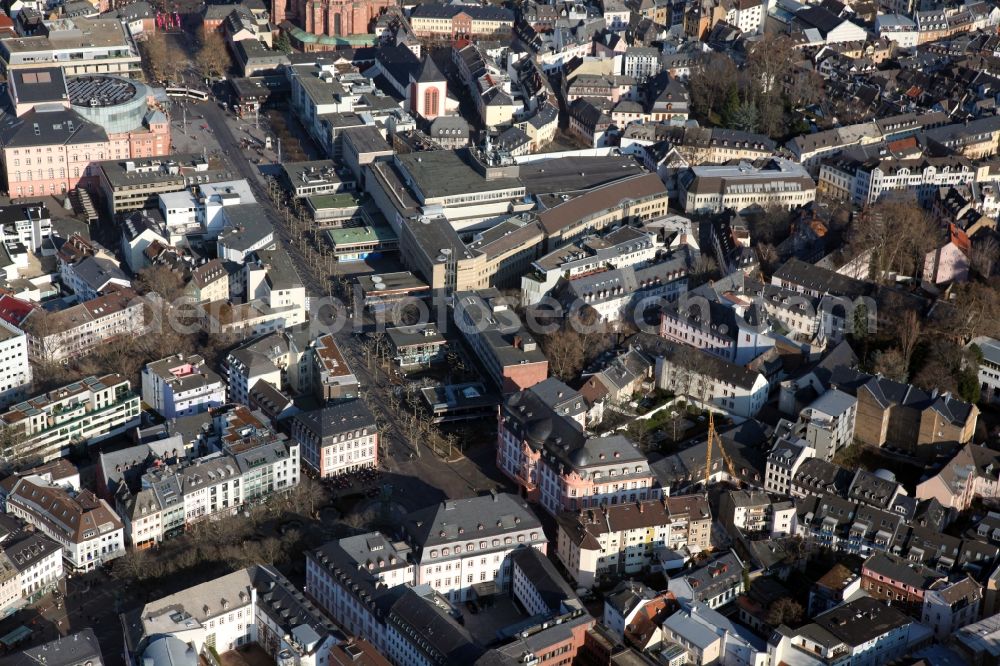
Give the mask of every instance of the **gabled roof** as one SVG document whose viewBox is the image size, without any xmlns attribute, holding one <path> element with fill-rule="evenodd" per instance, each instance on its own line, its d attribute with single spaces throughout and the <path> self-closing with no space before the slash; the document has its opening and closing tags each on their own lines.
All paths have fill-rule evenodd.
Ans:
<svg viewBox="0 0 1000 666">
<path fill-rule="evenodd" d="M 301 413 L 295 416 L 295 420 L 321 440 L 359 429 L 374 429 L 376 424 L 374 416 L 362 400 L 358 399 L 331 405 L 319 409 Z"/>
<path fill-rule="evenodd" d="M 536 516 L 524 501 L 515 495 L 503 493 L 478 497 L 450 500 L 410 513 L 402 519 L 402 528 L 407 534 L 414 547 L 424 549 L 461 540 L 490 537 L 534 529 L 541 530 L 541 524 Z"/>
<path fill-rule="evenodd" d="M 428 54 L 421 65 L 420 69 L 415 78 L 416 83 L 441 83 L 446 82 L 446 77 L 443 75 L 432 57 Z"/>
<path fill-rule="evenodd" d="M 927 590 L 934 583 L 945 576 L 920 564 L 886 552 L 876 552 L 864 562 L 864 569 L 878 575 L 883 576 L 890 582 L 906 585 L 918 590 Z"/>
<path fill-rule="evenodd" d="M 807 7 L 795 13 L 795 18 L 799 20 L 803 23 L 818 30 L 824 37 L 844 23 L 846 21 L 827 9 L 820 7 Z"/>
<path fill-rule="evenodd" d="M 9 115 L 0 122 L 0 142 L 6 148 L 18 148 L 51 145 L 71 145 L 85 143 L 104 143 L 108 141 L 107 133 L 101 126 L 91 123 L 75 111 L 63 108 L 53 109 L 34 108 L 18 117 Z"/>
</svg>

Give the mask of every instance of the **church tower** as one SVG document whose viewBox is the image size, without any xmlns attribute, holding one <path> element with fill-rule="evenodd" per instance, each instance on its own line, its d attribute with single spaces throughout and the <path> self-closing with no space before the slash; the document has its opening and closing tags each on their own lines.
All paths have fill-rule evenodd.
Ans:
<svg viewBox="0 0 1000 666">
<path fill-rule="evenodd" d="M 423 62 L 422 66 L 415 80 L 410 83 L 410 109 L 424 119 L 429 120 L 445 115 L 447 88 L 447 80 L 429 54 Z"/>
</svg>

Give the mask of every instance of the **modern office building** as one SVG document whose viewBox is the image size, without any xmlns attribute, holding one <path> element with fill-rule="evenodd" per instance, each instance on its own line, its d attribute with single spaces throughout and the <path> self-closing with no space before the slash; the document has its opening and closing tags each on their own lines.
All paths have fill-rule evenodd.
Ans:
<svg viewBox="0 0 1000 666">
<path fill-rule="evenodd" d="M 91 444 L 123 432 L 138 425 L 140 414 L 140 397 L 131 391 L 129 381 L 118 375 L 110 374 L 99 378 L 93 376 L 16 404 L 0 417 L 3 428 L 12 430 L 11 445 L 2 453 L 5 459 L 38 457 L 46 461 L 66 455 L 73 446 Z"/>
<path fill-rule="evenodd" d="M 522 324 L 516 314 L 504 302 L 497 290 L 485 290 L 478 292 L 458 292 L 452 298 L 454 320 L 463 336 L 486 367 L 489 377 L 502 392 L 509 393 L 530 388 L 548 377 L 548 361 L 533 337 Z"/>
<path fill-rule="evenodd" d="M 60 67 L 67 76 L 91 74 L 113 74 L 142 77 L 141 56 L 135 43 L 122 21 L 116 18 L 81 18 L 61 18 L 45 22 L 45 29 L 36 35 L 7 38 L 0 40 L 0 66 L 9 77 L 13 71 L 43 66 Z"/>
</svg>

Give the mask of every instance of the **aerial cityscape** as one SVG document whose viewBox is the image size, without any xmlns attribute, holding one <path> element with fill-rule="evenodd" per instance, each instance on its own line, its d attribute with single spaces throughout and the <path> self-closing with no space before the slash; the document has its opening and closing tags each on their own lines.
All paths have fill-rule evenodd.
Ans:
<svg viewBox="0 0 1000 666">
<path fill-rule="evenodd" d="M 0 666 L 1000 666 L 1000 0 L 200 0 L 0 0 Z"/>
</svg>

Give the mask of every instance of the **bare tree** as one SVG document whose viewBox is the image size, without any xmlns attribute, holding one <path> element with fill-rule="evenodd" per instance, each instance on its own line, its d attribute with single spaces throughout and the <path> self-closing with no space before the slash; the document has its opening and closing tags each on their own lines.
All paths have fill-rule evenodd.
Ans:
<svg viewBox="0 0 1000 666">
<path fill-rule="evenodd" d="M 57 336 L 60 331 L 55 315 L 38 307 L 28 315 L 21 323 L 21 328 L 28 338 L 29 348 L 34 350 L 34 355 L 39 364 L 43 365 L 50 362 L 58 346 Z"/>
<path fill-rule="evenodd" d="M 701 69 L 691 75 L 689 84 L 692 107 L 698 114 L 709 117 L 720 112 L 730 90 L 736 87 L 738 74 L 732 59 L 722 53 L 711 53 L 706 59 Z"/>
<path fill-rule="evenodd" d="M 923 259 L 933 246 L 938 235 L 936 225 L 924 209 L 915 202 L 896 199 L 886 199 L 873 205 L 855 218 L 850 231 L 850 243 L 856 255 L 866 252 L 871 252 L 871 279 L 881 283 L 888 282 L 893 271 L 918 277 L 923 267 Z"/>
<path fill-rule="evenodd" d="M 996 285 L 976 282 L 963 283 L 953 286 L 953 297 L 934 311 L 934 318 L 930 324 L 938 335 L 964 342 L 981 335 L 1000 338 L 1000 301 L 997 297 Z"/>
<path fill-rule="evenodd" d="M 147 66 L 150 74 L 155 80 L 160 81 L 164 80 L 168 73 L 170 65 L 168 55 L 166 40 L 163 34 L 158 32 L 152 32 L 144 41 L 140 42 L 139 47 L 142 53 L 143 59 Z"/>
<path fill-rule="evenodd" d="M 797 67 L 790 73 L 786 89 L 789 102 L 796 107 L 804 106 L 817 103 L 823 100 L 825 96 L 825 83 L 822 75 L 810 67 Z"/>
<path fill-rule="evenodd" d="M 773 244 L 767 243 L 759 243 L 757 246 L 757 254 L 762 268 L 768 273 L 772 272 L 777 265 L 780 259 L 777 248 Z"/>
<path fill-rule="evenodd" d="M 908 375 L 908 362 L 900 348 L 894 347 L 887 350 L 876 352 L 873 359 L 872 369 L 875 373 L 880 374 L 890 379 L 901 382 L 906 382 Z"/>
<path fill-rule="evenodd" d="M 803 619 L 805 611 L 801 604 L 788 597 L 782 597 L 771 604 L 768 610 L 767 621 L 771 626 L 776 627 L 780 625 L 798 625 Z"/>
<path fill-rule="evenodd" d="M 714 382 L 710 379 L 713 361 L 706 352 L 699 350 L 692 350 L 691 353 L 686 354 L 680 359 L 687 372 L 687 393 L 703 403 L 709 402 L 710 396 L 710 391 Z"/>
<path fill-rule="evenodd" d="M 222 35 L 215 31 L 209 31 L 202 28 L 199 32 L 199 49 L 196 55 L 196 62 L 203 75 L 207 77 L 216 74 L 224 74 L 230 65 L 230 59 L 227 47 Z"/>
<path fill-rule="evenodd" d="M 758 123 L 761 131 L 769 135 L 784 134 L 782 100 L 784 93 L 783 88 L 794 65 L 795 59 L 792 39 L 787 35 L 775 33 L 767 33 L 750 47 L 747 57 L 744 100 L 754 104 L 759 112 Z"/>
<path fill-rule="evenodd" d="M 791 228 L 792 214 L 786 209 L 777 205 L 773 205 L 753 218 L 753 235 L 757 241 L 776 244 L 788 237 Z"/>
<path fill-rule="evenodd" d="M 693 280 L 693 286 L 700 284 L 719 275 L 719 267 L 714 257 L 705 252 L 701 252 L 693 263 L 691 271 L 691 276 Z"/>
<path fill-rule="evenodd" d="M 568 327 L 565 327 L 546 335 L 539 336 L 545 355 L 549 362 L 550 373 L 565 381 L 570 381 L 579 376 L 584 364 L 586 352 L 582 336 Z"/>
<path fill-rule="evenodd" d="M 17 424 L 6 424 L 0 428 L 0 461 L 2 461 L 2 472 L 6 474 L 32 466 L 41 461 L 38 456 L 28 453 L 22 448 L 26 439 L 23 427 Z"/>
<path fill-rule="evenodd" d="M 583 347 L 584 359 L 584 365 L 589 364 L 606 351 L 615 345 L 615 332 L 608 322 L 601 320 L 599 313 L 593 307 L 587 306 L 578 311 L 574 317 L 578 326 L 580 341 Z M 572 320 L 570 326 L 574 325 Z"/>
<path fill-rule="evenodd" d="M 328 497 L 322 485 L 313 481 L 310 477 L 302 476 L 299 483 L 288 495 L 289 505 L 293 510 L 307 515 L 312 517 L 316 515 L 317 507 L 321 505 L 327 501 Z"/>
<path fill-rule="evenodd" d="M 184 293 L 184 279 L 180 273 L 162 265 L 153 265 L 140 270 L 134 285 L 141 294 L 153 293 L 157 294 L 168 302 L 174 301 Z"/>
<path fill-rule="evenodd" d="M 997 241 L 995 236 L 991 235 L 982 240 L 973 242 L 969 259 L 970 267 L 972 271 L 985 278 L 989 278 L 1000 261 L 1000 246 Z"/>
<path fill-rule="evenodd" d="M 898 338 L 900 342 L 900 350 L 904 365 L 908 367 L 914 351 L 921 334 L 922 324 L 922 320 L 916 311 L 911 308 L 906 310 L 903 314 L 901 324 L 898 328 Z"/>
<path fill-rule="evenodd" d="M 145 579 L 149 570 L 149 557 L 147 551 L 132 548 L 126 550 L 125 554 L 116 559 L 112 568 L 116 577 L 122 580 L 129 581 L 137 581 Z"/>
</svg>

